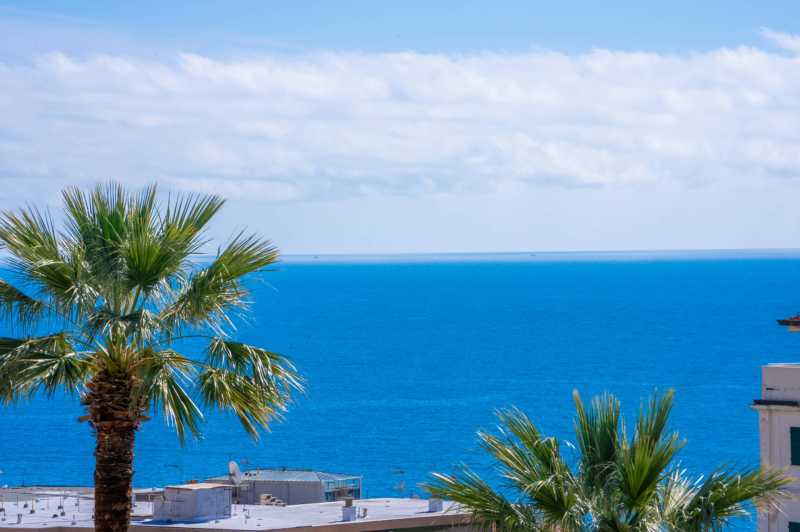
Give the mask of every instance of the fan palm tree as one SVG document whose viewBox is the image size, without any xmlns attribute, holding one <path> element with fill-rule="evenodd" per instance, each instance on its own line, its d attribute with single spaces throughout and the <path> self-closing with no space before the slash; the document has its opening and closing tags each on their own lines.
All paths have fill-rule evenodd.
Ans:
<svg viewBox="0 0 800 532">
<path fill-rule="evenodd" d="M 533 530 L 566 532 L 579 531 L 692 531 L 721 530 L 731 519 L 749 515 L 748 505 L 752 502 L 772 509 L 785 495 L 783 488 L 789 481 L 780 471 L 719 469 L 705 477 L 691 478 L 673 462 L 683 444 L 676 433 L 667 432 L 667 422 L 673 403 L 673 392 L 654 396 L 641 408 L 632 435 L 627 433 L 618 400 L 609 394 L 594 398 L 588 410 L 576 391 L 574 395 L 577 413 L 575 423 L 577 458 L 571 467 L 562 453 L 562 444 L 555 438 L 542 435 L 530 418 L 517 409 L 499 411 L 500 435 L 478 432 L 482 445 L 497 462 L 505 489 L 495 490 L 473 470 L 463 465 L 455 476 L 436 473 L 427 488 L 435 496 L 452 500 L 467 508 L 478 526 L 511 531 Z"/>
<path fill-rule="evenodd" d="M 7 253 L 7 280 L 0 280 L 0 310 L 18 338 L 0 338 L 0 401 L 7 403 L 41 392 L 51 395 L 60 388 L 79 396 L 88 413 L 82 419 L 89 422 L 95 436 L 95 528 L 100 531 L 127 532 L 131 507 L 134 437 L 149 411 L 160 413 L 183 441 L 187 435 L 198 436 L 203 406 L 233 412 L 253 438 L 284 411 L 293 391 L 301 390 L 301 381 L 293 365 L 280 354 L 233 340 L 234 321 L 248 305 L 248 291 L 243 278 L 276 262 L 279 253 L 267 240 L 241 234 L 233 238 L 205 265 L 198 263 L 199 253 L 206 244 L 205 229 L 224 203 L 214 195 L 185 195 L 158 201 L 155 185 L 135 194 L 114 183 L 86 192 L 71 187 L 63 192 L 63 222 L 57 226 L 49 212 L 33 208 L 0 214 L 0 245 Z M 198 353 L 182 352 L 194 348 Z"/>
</svg>

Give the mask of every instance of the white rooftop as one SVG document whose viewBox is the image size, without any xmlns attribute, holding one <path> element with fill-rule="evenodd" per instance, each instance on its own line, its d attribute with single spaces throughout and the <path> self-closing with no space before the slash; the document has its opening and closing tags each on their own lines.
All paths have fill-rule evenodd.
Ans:
<svg viewBox="0 0 800 532">
<path fill-rule="evenodd" d="M 258 468 L 249 470 L 243 472 L 243 478 L 247 480 L 272 481 L 297 482 L 311 482 L 330 481 L 353 480 L 361 479 L 356 475 L 325 472 L 303 469 L 275 468 Z M 212 477 L 209 481 L 223 481 L 229 479 L 228 475 Z"/>
<path fill-rule="evenodd" d="M 332 502 L 289 506 L 233 505 L 231 518 L 197 522 L 168 523 L 152 520 L 152 503 L 140 502 L 135 505 L 132 528 L 144 532 L 150 527 L 187 529 L 242 530 L 282 530 L 299 527 L 326 527 L 333 526 L 344 531 L 352 526 L 385 521 L 385 526 L 394 529 L 434 526 L 445 526 L 462 522 L 466 516 L 452 503 L 445 502 L 443 512 L 428 512 L 428 500 L 422 499 L 381 498 L 353 501 L 360 514 L 365 507 L 367 514 L 366 518 L 348 522 L 342 522 L 342 502 Z M 40 530 L 53 527 L 73 528 L 77 530 L 93 528 L 92 516 L 95 502 L 89 498 L 66 493 L 57 495 L 38 493 L 34 505 L 35 513 L 30 515 L 31 499 L 15 501 L 13 496 L 5 498 L 5 502 L 0 502 L 0 520 L 0 531 L 13 529 Z M 17 515 L 21 515 L 21 524 L 16 523 Z"/>
<path fill-rule="evenodd" d="M 212 489 L 217 488 L 223 488 L 230 489 L 232 485 L 226 484 L 207 482 L 194 482 L 196 483 L 191 483 L 176 485 L 170 485 L 166 486 L 166 489 L 196 490 Z"/>
</svg>

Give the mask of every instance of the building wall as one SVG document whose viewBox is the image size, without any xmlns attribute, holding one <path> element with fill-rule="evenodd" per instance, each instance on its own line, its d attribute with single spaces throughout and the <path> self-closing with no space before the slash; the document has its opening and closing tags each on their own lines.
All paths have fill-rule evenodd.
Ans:
<svg viewBox="0 0 800 532">
<path fill-rule="evenodd" d="M 182 489 L 166 488 L 164 492 L 164 500 L 158 500 L 153 503 L 153 518 L 160 521 L 195 521 L 228 518 L 231 514 L 231 489 L 221 487 L 210 489 Z"/>
<path fill-rule="evenodd" d="M 800 426 L 800 407 L 787 404 L 761 404 L 754 407 L 759 413 L 760 454 L 762 466 L 780 468 L 796 479 L 788 489 L 793 499 L 782 502 L 780 511 L 760 511 L 758 519 L 758 532 L 789 532 L 789 523 L 800 523 L 800 466 L 791 466 L 791 441 L 790 428 Z M 800 365 L 770 365 L 762 367 L 762 399 L 773 401 L 800 401 Z"/>
<path fill-rule="evenodd" d="M 781 406 L 758 406 L 759 414 L 760 452 L 762 465 L 784 469 L 786 473 L 794 477 L 795 481 L 789 488 L 794 499 L 782 502 L 781 511 L 764 512 L 759 512 L 759 532 L 789 532 L 789 523 L 800 523 L 800 466 L 791 466 L 791 444 L 790 431 L 791 427 L 800 427 L 800 408 Z"/>
<path fill-rule="evenodd" d="M 324 490 L 322 482 L 277 481 L 271 481 L 255 480 L 250 482 L 252 487 L 250 489 L 243 491 L 241 501 L 246 504 L 259 504 L 261 494 L 269 494 L 280 499 L 286 503 L 292 505 L 324 502 Z"/>
</svg>

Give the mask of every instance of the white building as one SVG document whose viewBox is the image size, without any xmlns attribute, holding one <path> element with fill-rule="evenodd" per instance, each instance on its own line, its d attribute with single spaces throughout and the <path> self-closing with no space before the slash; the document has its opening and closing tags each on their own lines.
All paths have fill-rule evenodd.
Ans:
<svg viewBox="0 0 800 532">
<path fill-rule="evenodd" d="M 762 367 L 762 384 L 761 399 L 754 400 L 754 407 L 759 413 L 760 453 L 762 466 L 768 466 L 785 469 L 797 479 L 789 488 L 794 497 L 782 504 L 782 512 L 759 512 L 758 525 L 759 532 L 800 532 L 800 364 L 770 364 Z"/>
<path fill-rule="evenodd" d="M 193 522 L 229 518 L 231 514 L 231 496 L 232 486 L 210 483 L 193 483 L 181 485 L 165 487 L 162 498 L 156 498 L 153 502 L 153 517 L 154 521 L 173 522 Z"/>
<path fill-rule="evenodd" d="M 235 503 L 246 504 L 263 504 L 264 497 L 273 499 L 273 504 L 283 504 L 292 505 L 339 501 L 347 498 L 360 499 L 362 495 L 362 477 L 355 475 L 331 473 L 309 470 L 281 468 L 277 469 L 258 468 L 243 472 L 239 484 L 234 486 L 233 498 Z M 233 484 L 230 475 L 209 478 L 207 482 L 226 484 Z"/>
<path fill-rule="evenodd" d="M 165 519 L 163 514 L 156 515 L 155 509 L 162 501 L 157 496 L 153 501 L 135 502 L 129 532 L 311 532 L 434 532 L 479 532 L 470 526 L 470 514 L 452 502 L 437 500 L 387 498 L 281 506 L 224 504 L 224 492 L 230 492 L 231 486 L 204 486 L 200 483 L 168 487 L 164 491 L 164 500 L 176 503 L 171 519 Z M 41 489 L 18 488 L 4 490 L 0 488 L 0 532 L 94 532 L 94 501 L 91 489 L 79 491 L 55 488 Z M 200 516 L 219 512 L 205 509 L 194 504 L 205 500 L 226 515 L 210 519 L 197 519 Z M 35 514 L 30 512 L 35 502 Z"/>
</svg>

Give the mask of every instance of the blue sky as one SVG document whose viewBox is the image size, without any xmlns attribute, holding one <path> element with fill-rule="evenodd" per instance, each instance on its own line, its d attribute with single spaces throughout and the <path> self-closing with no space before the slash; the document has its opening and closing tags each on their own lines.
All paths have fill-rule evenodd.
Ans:
<svg viewBox="0 0 800 532">
<path fill-rule="evenodd" d="M 680 0 L 668 2 L 617 1 L 613 2 L 568 1 L 558 2 L 447 0 L 407 0 L 400 2 L 384 2 L 363 0 L 271 2 L 254 0 L 231 2 L 216 1 L 170 2 L 151 0 L 136 2 L 42 0 L 38 1 L 1 2 L 10 16 L 48 19 L 55 26 L 79 24 L 111 32 L 122 31 L 131 37 L 144 36 L 177 47 L 188 46 L 209 51 L 231 50 L 237 46 L 251 50 L 292 51 L 312 49 L 352 49 L 372 51 L 413 50 L 423 52 L 460 53 L 479 50 L 518 51 L 541 47 L 568 52 L 580 52 L 597 47 L 625 50 L 672 52 L 712 49 L 723 46 L 753 45 L 760 42 L 758 31 L 760 27 L 780 28 L 789 21 L 800 19 L 800 5 L 790 1 L 761 2 L 712 0 L 703 2 Z M 208 35 L 228 37 L 225 42 L 206 39 Z"/>
<path fill-rule="evenodd" d="M 418 1 L 391 2 L 38 2 L 0 2 L 0 113 L 0 205 L 10 207 L 33 201 L 57 206 L 59 189 L 68 184 L 86 185 L 112 177 L 135 186 L 155 180 L 166 190 L 219 192 L 231 201 L 219 228 L 221 235 L 245 226 L 269 235 L 288 253 L 321 253 L 797 247 L 800 212 L 796 207 L 800 168 L 800 4 L 789 2 L 687 2 L 651 3 Z"/>
</svg>

